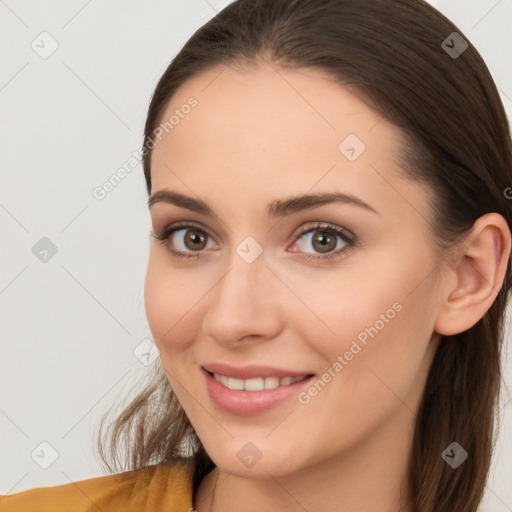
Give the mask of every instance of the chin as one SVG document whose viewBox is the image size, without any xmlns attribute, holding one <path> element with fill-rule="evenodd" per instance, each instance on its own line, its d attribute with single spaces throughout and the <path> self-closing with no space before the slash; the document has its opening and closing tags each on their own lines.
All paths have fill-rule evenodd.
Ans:
<svg viewBox="0 0 512 512">
<path fill-rule="evenodd" d="M 282 477 L 299 470 L 308 464 L 302 465 L 297 458 L 297 450 L 292 445 L 282 446 L 283 450 L 279 450 L 269 442 L 263 446 L 264 442 L 237 441 L 233 439 L 229 445 L 223 445 L 222 447 L 217 444 L 211 451 L 205 446 L 207 452 L 215 465 L 224 471 L 242 478 L 257 478 Z"/>
</svg>

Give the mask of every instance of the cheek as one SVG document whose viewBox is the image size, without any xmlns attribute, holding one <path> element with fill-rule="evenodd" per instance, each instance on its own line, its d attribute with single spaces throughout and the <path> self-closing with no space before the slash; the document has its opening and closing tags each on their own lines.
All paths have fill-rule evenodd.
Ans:
<svg viewBox="0 0 512 512">
<path fill-rule="evenodd" d="M 399 388 L 405 386 L 420 366 L 433 328 L 427 311 L 429 307 L 427 297 L 432 292 L 425 284 L 411 292 L 417 282 L 418 270 L 409 264 L 408 268 L 403 264 L 400 271 L 396 268 L 387 272 L 368 266 L 361 272 L 355 268 L 351 269 L 342 280 L 342 284 L 332 284 L 336 281 L 328 276 L 315 283 L 316 294 L 309 290 L 308 305 L 318 316 L 319 322 L 303 322 L 303 332 L 307 332 L 307 338 L 325 362 L 326 368 L 338 375 L 345 375 L 341 380 L 352 381 L 353 385 L 371 379 L 366 383 L 371 386 L 371 380 L 376 381 L 377 377 L 369 374 L 369 367 L 379 371 Z"/>
<path fill-rule="evenodd" d="M 336 277 L 331 274 L 315 280 L 315 284 L 304 287 L 305 301 L 311 313 L 302 315 L 303 328 L 308 334 L 308 339 L 313 340 L 318 351 L 331 360 L 350 349 L 353 341 L 357 340 L 362 347 L 373 337 L 382 337 L 382 333 L 388 331 L 390 325 L 399 321 L 401 307 L 400 293 L 396 293 L 398 283 L 391 284 L 373 275 L 366 269 L 360 272 L 354 268 L 346 271 L 343 276 Z"/>
<path fill-rule="evenodd" d="M 425 378 L 431 363 L 429 345 L 432 331 L 429 319 L 425 317 L 423 308 L 428 301 L 426 295 L 410 295 L 390 292 L 381 294 L 381 301 L 373 303 L 369 314 L 347 318 L 347 337 L 343 337 L 335 356 L 342 355 L 342 368 L 339 372 L 335 389 L 349 403 L 348 407 L 359 414 L 377 419 L 393 410 L 405 407 L 413 410 L 423 387 Z"/>
<path fill-rule="evenodd" d="M 191 330 L 192 326 L 196 324 L 193 320 L 201 299 L 201 291 L 190 286 L 190 281 L 181 283 L 179 272 L 174 272 L 159 261 L 159 256 L 150 255 L 146 274 L 144 291 L 146 315 L 155 343 L 161 352 L 180 350 L 186 345 L 193 334 Z"/>
<path fill-rule="evenodd" d="M 317 348 L 326 363 L 317 381 L 299 397 L 305 421 L 324 429 L 322 446 L 329 452 L 335 445 L 339 449 L 366 436 L 387 418 L 396 413 L 409 417 L 414 409 L 424 387 L 424 382 L 430 361 L 426 354 L 428 342 L 428 328 L 420 326 L 417 305 L 409 299 L 396 301 L 396 294 L 382 292 L 380 299 L 367 302 L 364 309 L 344 301 L 344 310 L 339 324 L 333 324 L 337 334 L 330 339 L 322 336 L 323 345 L 317 344 Z M 351 316 L 350 311 L 357 312 Z"/>
</svg>

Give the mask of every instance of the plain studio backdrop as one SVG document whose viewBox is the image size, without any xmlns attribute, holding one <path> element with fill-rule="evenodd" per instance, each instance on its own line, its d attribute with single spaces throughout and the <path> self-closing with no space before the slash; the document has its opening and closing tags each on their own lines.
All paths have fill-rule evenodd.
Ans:
<svg viewBox="0 0 512 512">
<path fill-rule="evenodd" d="M 100 416 L 148 371 L 147 361 L 155 356 L 144 310 L 143 286 L 149 247 L 150 222 L 142 165 L 132 166 L 117 186 L 107 191 L 101 186 L 140 149 L 147 105 L 159 77 L 189 36 L 230 1 L 198 0 L 116 1 L 104 2 L 81 0 L 50 2 L 1 0 L 1 101 L 2 185 L 0 189 L 0 213 L 3 243 L 0 287 L 2 339 L 0 361 L 0 426 L 1 432 L 0 495 L 36 487 L 63 484 L 104 474 L 93 455 L 92 438 Z M 512 0 L 440 0 L 431 2 L 465 33 L 483 56 L 494 77 L 510 119 L 512 110 Z M 512 402 L 506 392 L 502 407 L 503 423 L 483 509 L 501 512 L 512 511 L 512 489 L 509 484 L 512 473 Z M 506 383 L 511 390 L 510 351 L 510 323 L 507 328 Z"/>
</svg>

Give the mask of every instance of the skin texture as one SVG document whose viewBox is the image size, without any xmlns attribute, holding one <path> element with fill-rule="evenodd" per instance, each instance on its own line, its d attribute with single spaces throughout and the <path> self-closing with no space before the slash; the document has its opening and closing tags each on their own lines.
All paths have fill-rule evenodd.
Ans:
<svg viewBox="0 0 512 512">
<path fill-rule="evenodd" d="M 408 511 L 407 493 L 399 494 L 406 475 L 414 418 L 440 336 L 462 332 L 476 323 L 490 307 L 502 283 L 510 247 L 510 232 L 502 216 L 491 213 L 479 219 L 457 255 L 446 258 L 433 244 L 428 223 L 430 191 L 425 185 L 407 180 L 395 162 L 401 140 L 399 131 L 347 90 L 313 70 L 289 71 L 263 62 L 256 67 L 229 66 L 208 71 L 187 81 L 174 95 L 163 118 L 167 119 L 193 95 L 199 104 L 157 143 L 152 158 L 152 194 L 165 188 L 207 201 L 215 215 L 211 218 L 170 204 L 158 203 L 150 208 L 154 234 L 158 234 L 170 223 L 188 220 L 206 231 L 208 243 L 196 259 L 180 260 L 168 251 L 169 246 L 195 255 L 194 245 L 184 245 L 183 236 L 189 228 L 182 228 L 164 243 L 152 238 L 145 287 L 145 299 L 148 321 L 168 379 L 217 469 L 205 477 L 196 495 L 195 509 L 200 512 L 210 510 L 214 480 L 219 475 L 213 510 Z M 225 362 L 234 365 L 263 364 L 320 376 L 350 349 L 352 342 L 398 303 L 400 308 L 355 356 L 306 405 L 294 398 L 259 416 L 243 417 L 219 410 L 208 395 L 199 366 L 207 362 Z M 266 217 L 267 203 L 303 194 L 336 191 L 353 194 L 373 207 L 378 214 L 350 204 L 330 203 L 278 219 Z M 347 230 L 357 238 L 357 245 L 329 260 L 307 260 L 304 255 L 323 255 L 319 246 L 299 229 L 326 222 Z M 337 147 L 350 134 L 356 134 L 367 148 L 352 162 Z M 256 260 L 248 264 L 235 250 L 250 235 L 264 250 Z M 236 455 L 250 441 L 262 455 L 250 469 Z M 338 237 L 333 253 L 347 244 Z"/>
</svg>

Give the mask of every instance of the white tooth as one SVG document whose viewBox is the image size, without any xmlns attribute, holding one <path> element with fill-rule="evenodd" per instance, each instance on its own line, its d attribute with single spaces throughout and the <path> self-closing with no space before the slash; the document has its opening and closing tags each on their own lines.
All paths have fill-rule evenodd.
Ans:
<svg viewBox="0 0 512 512">
<path fill-rule="evenodd" d="M 227 385 L 230 389 L 235 390 L 244 390 L 244 379 L 228 378 L 228 383 Z"/>
<path fill-rule="evenodd" d="M 235 390 L 260 391 L 266 389 L 274 389 L 280 386 L 285 386 L 304 380 L 308 376 L 303 376 L 293 377 L 287 376 L 280 379 L 277 377 L 255 378 L 242 380 L 242 379 L 230 378 L 221 374 L 213 373 L 214 378 L 230 389 Z"/>
<path fill-rule="evenodd" d="M 266 377 L 264 381 L 264 385 L 265 389 L 272 389 L 277 388 L 280 384 L 279 379 L 276 377 Z"/>
<path fill-rule="evenodd" d="M 244 380 L 244 389 L 250 391 L 259 391 L 264 389 L 264 379 L 262 378 L 251 378 L 253 379 L 248 379 Z"/>
</svg>

